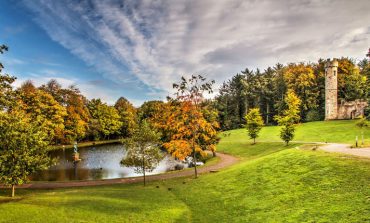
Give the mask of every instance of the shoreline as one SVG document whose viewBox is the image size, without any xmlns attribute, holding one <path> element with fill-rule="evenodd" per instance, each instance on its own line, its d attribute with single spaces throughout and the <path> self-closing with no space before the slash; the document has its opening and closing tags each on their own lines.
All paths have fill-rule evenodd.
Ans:
<svg viewBox="0 0 370 223">
<path fill-rule="evenodd" d="M 105 145 L 114 144 L 120 143 L 121 139 L 115 139 L 111 140 L 107 140 L 95 141 L 90 141 L 78 143 L 78 148 L 81 148 L 95 146 Z M 73 144 L 69 144 L 67 145 L 54 145 L 50 147 L 49 151 L 57 150 L 68 149 L 72 149 L 74 145 Z"/>
</svg>

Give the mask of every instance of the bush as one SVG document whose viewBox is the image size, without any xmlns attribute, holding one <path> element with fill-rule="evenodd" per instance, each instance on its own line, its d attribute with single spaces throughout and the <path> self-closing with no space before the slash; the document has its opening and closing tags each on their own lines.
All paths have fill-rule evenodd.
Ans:
<svg viewBox="0 0 370 223">
<path fill-rule="evenodd" d="M 315 110 L 309 110 L 311 111 L 307 111 L 309 112 L 307 113 L 305 121 L 308 122 L 319 121 L 323 120 L 323 118 L 321 114 L 320 115 L 319 111 Z"/>
</svg>

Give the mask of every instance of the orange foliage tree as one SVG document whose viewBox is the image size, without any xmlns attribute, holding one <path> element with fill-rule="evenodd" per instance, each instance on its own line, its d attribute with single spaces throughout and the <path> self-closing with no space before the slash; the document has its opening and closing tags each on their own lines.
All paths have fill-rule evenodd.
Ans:
<svg viewBox="0 0 370 223">
<path fill-rule="evenodd" d="M 192 154 L 195 174 L 195 178 L 197 178 L 197 153 L 204 157 L 206 154 L 205 150 L 215 151 L 215 146 L 218 141 L 216 130 L 219 126 L 216 120 L 208 121 L 205 117 L 202 111 L 201 103 L 204 99 L 204 93 L 212 93 L 212 86 L 215 81 L 207 82 L 205 78 L 199 75 L 200 76 L 192 76 L 189 80 L 182 77 L 182 81 L 178 84 L 174 84 L 173 86 L 177 91 L 175 99 L 171 99 L 167 104 L 165 111 L 162 114 L 162 119 L 157 119 L 157 125 L 167 136 L 167 140 L 163 145 L 165 149 L 175 157 L 181 160 L 183 160 Z"/>
</svg>

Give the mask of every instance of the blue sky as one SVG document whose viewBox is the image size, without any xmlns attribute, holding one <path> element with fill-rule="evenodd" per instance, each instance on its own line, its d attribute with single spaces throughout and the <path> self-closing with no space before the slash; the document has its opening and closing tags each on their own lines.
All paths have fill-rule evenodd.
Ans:
<svg viewBox="0 0 370 223">
<path fill-rule="evenodd" d="M 245 68 L 265 68 L 278 62 L 282 63 L 303 61 L 308 62 L 323 58 L 347 56 L 362 60 L 370 46 L 370 5 L 367 0 L 341 1 L 320 0 L 292 1 L 243 1 L 239 0 L 217 1 L 206 0 L 198 1 L 188 1 L 108 0 L 102 1 L 42 0 L 22 1 L 2 0 L 0 4 L 0 42 L 8 45 L 11 50 L 0 58 L 6 67 L 5 71 L 18 77 L 17 86 L 29 78 L 38 86 L 52 78 L 56 79 L 65 86 L 76 84 L 89 99 L 99 97 L 111 104 L 121 96 L 126 97 L 136 105 L 140 105 L 144 100 L 163 99 L 171 92 L 172 83 L 177 82 L 182 75 L 201 74 L 216 81 L 216 88 L 229 78 Z"/>
</svg>

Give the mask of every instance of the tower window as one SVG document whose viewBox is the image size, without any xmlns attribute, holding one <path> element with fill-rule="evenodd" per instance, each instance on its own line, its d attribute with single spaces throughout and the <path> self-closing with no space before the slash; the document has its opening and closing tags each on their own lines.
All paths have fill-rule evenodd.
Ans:
<svg viewBox="0 0 370 223">
<path fill-rule="evenodd" d="M 335 77 L 336 75 L 336 71 L 334 69 L 333 73 Z"/>
</svg>

